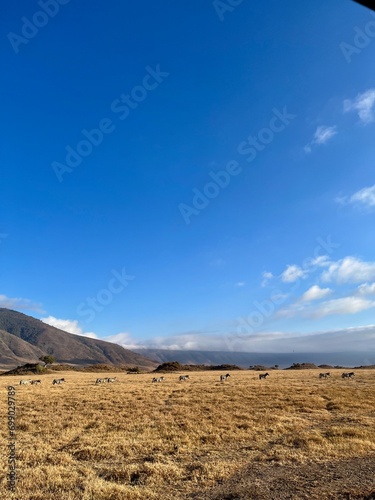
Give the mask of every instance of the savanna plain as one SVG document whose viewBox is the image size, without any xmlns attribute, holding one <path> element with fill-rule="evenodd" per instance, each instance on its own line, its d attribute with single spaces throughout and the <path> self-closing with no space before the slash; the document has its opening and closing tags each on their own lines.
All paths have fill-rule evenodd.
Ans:
<svg viewBox="0 0 375 500">
<path fill-rule="evenodd" d="M 319 379 L 317 370 L 274 370 L 266 380 L 259 380 L 257 371 L 232 371 L 228 381 L 220 382 L 218 372 L 189 372 L 190 380 L 179 382 L 179 373 L 168 373 L 162 383 L 152 383 L 153 374 L 128 375 L 124 373 L 102 374 L 59 371 L 58 376 L 67 379 L 64 385 L 51 385 L 56 375 L 30 376 L 43 382 L 39 385 L 19 386 L 20 377 L 1 377 L 0 420 L 1 449 L 0 458 L 0 499 L 35 500 L 111 500 L 196 499 L 218 500 L 253 499 L 375 499 L 375 370 L 356 370 L 354 379 L 341 379 L 342 370 L 331 370 L 331 378 Z M 16 430 L 17 480 L 15 494 L 7 489 L 8 456 L 7 387 L 12 385 L 16 388 Z M 96 377 L 118 377 L 115 383 L 95 384 Z"/>
</svg>

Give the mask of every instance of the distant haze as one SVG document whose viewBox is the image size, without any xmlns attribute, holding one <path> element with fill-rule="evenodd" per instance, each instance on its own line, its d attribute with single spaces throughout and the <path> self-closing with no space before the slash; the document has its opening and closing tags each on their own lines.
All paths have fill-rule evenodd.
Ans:
<svg viewBox="0 0 375 500">
<path fill-rule="evenodd" d="M 313 363 L 317 365 L 324 364 L 335 366 L 337 365 L 350 367 L 354 366 L 371 365 L 375 364 L 375 352 L 371 353 L 366 352 L 344 353 L 256 353 L 234 352 L 206 351 L 189 351 L 169 350 L 147 349 L 138 349 L 138 353 L 160 362 L 177 361 L 183 364 L 205 364 L 209 365 L 234 364 L 246 369 L 251 365 L 262 365 L 271 367 L 277 365 L 281 368 L 285 368 L 290 366 L 294 363 Z"/>
<path fill-rule="evenodd" d="M 293 352 L 300 353 L 330 353 L 334 352 L 351 353 L 375 353 L 375 325 L 333 330 L 324 332 L 300 333 L 302 334 L 283 332 L 262 332 L 251 334 L 230 333 L 226 334 L 211 333 L 196 331 L 187 332 L 176 335 L 152 338 L 142 341 L 137 341 L 127 334 L 120 334 L 105 339 L 117 343 L 128 349 L 136 350 L 141 349 L 149 349 L 183 351 L 207 351 L 259 353 L 283 353 L 288 354 Z"/>
</svg>

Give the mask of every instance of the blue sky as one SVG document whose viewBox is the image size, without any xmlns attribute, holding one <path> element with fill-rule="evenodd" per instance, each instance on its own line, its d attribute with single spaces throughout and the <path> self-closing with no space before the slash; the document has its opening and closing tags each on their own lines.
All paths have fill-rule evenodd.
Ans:
<svg viewBox="0 0 375 500">
<path fill-rule="evenodd" d="M 334 348 L 346 348 L 340 336 L 355 330 L 359 347 L 375 351 L 375 227 L 374 223 L 375 195 L 374 163 L 375 143 L 375 15 L 351 1 L 314 2 L 242 1 L 139 2 L 135 3 L 65 0 L 32 2 L 23 0 L 8 6 L 1 18 L 2 98 L 1 145 L 0 305 L 25 312 L 74 333 L 107 338 L 132 348 L 141 345 L 196 349 L 277 350 L 281 338 L 291 350 L 294 340 L 313 334 L 331 335 L 334 331 Z M 319 341 L 307 348 L 318 349 Z"/>
</svg>

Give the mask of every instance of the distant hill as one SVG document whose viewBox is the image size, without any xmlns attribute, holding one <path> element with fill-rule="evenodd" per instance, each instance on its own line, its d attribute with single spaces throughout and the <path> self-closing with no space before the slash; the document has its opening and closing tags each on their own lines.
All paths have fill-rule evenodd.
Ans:
<svg viewBox="0 0 375 500">
<path fill-rule="evenodd" d="M 60 363 L 67 363 L 80 365 L 107 364 L 131 366 L 138 366 L 142 369 L 147 370 L 153 369 L 159 364 L 144 356 L 125 349 L 119 345 L 104 341 L 76 335 L 63 331 L 22 313 L 8 309 L 0 308 L 0 368 L 4 369 L 13 367 L 26 362 L 36 362 L 40 356 L 47 354 L 51 355 Z"/>
<path fill-rule="evenodd" d="M 43 351 L 37 347 L 32 345 L 25 341 L 5 331 L 0 330 L 0 368 L 3 369 L 11 365 L 19 365 L 31 362 L 37 362 L 40 356 L 44 355 Z"/>
<path fill-rule="evenodd" d="M 182 364 L 187 365 L 215 365 L 230 364 L 237 365 L 243 368 L 249 368 L 249 366 L 263 365 L 265 367 L 273 367 L 277 364 L 279 368 L 286 368 L 296 363 L 311 363 L 317 365 L 322 365 L 324 364 L 334 366 L 338 365 L 345 366 L 363 366 L 375 364 L 375 352 L 358 352 L 308 353 L 304 352 L 282 353 L 265 353 L 210 351 L 167 350 L 160 349 L 137 349 L 137 352 L 156 360 L 159 364 L 172 361 L 177 361 Z"/>
<path fill-rule="evenodd" d="M 240 370 L 243 369 L 235 365 L 231 365 L 225 364 L 216 366 L 214 365 L 207 366 L 203 365 L 183 365 L 176 361 L 172 362 L 167 362 L 163 363 L 156 368 L 153 372 L 160 373 L 178 372 L 185 371 L 203 371 L 207 370 L 226 371 Z"/>
<path fill-rule="evenodd" d="M 316 369 L 319 367 L 312 363 L 292 363 L 294 364 L 286 369 L 291 370 L 299 370 L 312 369 Z"/>
</svg>

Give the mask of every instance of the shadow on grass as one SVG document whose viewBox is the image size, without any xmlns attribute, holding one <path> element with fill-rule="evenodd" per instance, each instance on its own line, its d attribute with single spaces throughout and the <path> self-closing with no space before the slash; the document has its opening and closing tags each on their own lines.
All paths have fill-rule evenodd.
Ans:
<svg viewBox="0 0 375 500">
<path fill-rule="evenodd" d="M 332 461 L 312 462 L 303 464 L 255 463 L 247 466 L 237 474 L 224 483 L 204 492 L 197 492 L 189 498 L 200 500 L 280 500 L 288 499 L 331 500 L 375 500 L 375 454 L 371 457 L 346 459 L 341 461 Z"/>
</svg>

